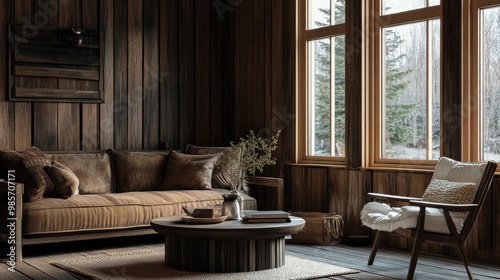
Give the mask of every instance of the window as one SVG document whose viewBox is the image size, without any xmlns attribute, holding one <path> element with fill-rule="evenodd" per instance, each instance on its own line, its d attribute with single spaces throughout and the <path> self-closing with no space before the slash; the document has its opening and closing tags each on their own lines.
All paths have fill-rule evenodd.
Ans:
<svg viewBox="0 0 500 280">
<path fill-rule="evenodd" d="M 472 32 L 474 33 L 473 40 L 475 46 L 478 46 L 477 50 L 472 48 L 473 65 L 472 67 L 473 83 L 478 85 L 473 87 L 472 98 L 477 101 L 477 108 L 469 108 L 472 121 L 472 139 L 471 143 L 474 148 L 471 154 L 472 160 L 486 161 L 491 160 L 500 161 L 500 85 L 500 50 L 498 47 L 500 44 L 500 0 L 479 1 L 473 1 L 472 14 L 476 16 L 472 17 L 473 27 Z"/>
<path fill-rule="evenodd" d="M 374 0 L 371 8 L 375 11 L 370 23 L 370 27 L 374 35 L 372 40 L 369 60 L 372 64 L 374 70 L 371 76 L 370 90 L 371 94 L 373 123 L 370 127 L 373 142 L 370 161 L 371 165 L 384 164 L 396 164 L 401 165 L 402 161 L 410 163 L 414 160 L 434 160 L 440 157 L 440 25 L 439 17 L 440 11 L 439 1 L 416 0 L 408 1 L 382 0 Z"/>
<path fill-rule="evenodd" d="M 345 0 L 301 0 L 299 10 L 299 81 L 300 103 L 300 120 L 304 120 L 300 125 L 300 142 L 302 159 L 319 160 L 325 159 L 329 160 L 344 157 L 345 131 L 345 6 Z"/>
</svg>

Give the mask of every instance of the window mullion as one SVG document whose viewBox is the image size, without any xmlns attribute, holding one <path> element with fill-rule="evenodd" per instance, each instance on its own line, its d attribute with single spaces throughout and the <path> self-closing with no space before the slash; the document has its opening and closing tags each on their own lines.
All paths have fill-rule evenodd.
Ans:
<svg viewBox="0 0 500 280">
<path fill-rule="evenodd" d="M 336 92 L 335 87 L 335 37 L 331 37 L 330 40 L 330 119 L 330 155 L 333 156 L 335 155 L 335 96 Z"/>
<path fill-rule="evenodd" d="M 426 71 L 426 98 L 427 102 L 426 107 L 426 117 L 427 121 L 426 124 L 426 151 L 427 159 L 432 159 L 432 151 L 433 147 L 432 134 L 432 128 L 433 118 L 432 114 L 433 94 L 433 84 L 432 75 L 433 63 L 432 61 L 433 57 L 432 55 L 433 51 L 432 44 L 433 46 L 432 35 L 432 31 L 433 25 L 432 21 L 427 21 L 426 27 L 426 56 L 427 60 Z"/>
</svg>

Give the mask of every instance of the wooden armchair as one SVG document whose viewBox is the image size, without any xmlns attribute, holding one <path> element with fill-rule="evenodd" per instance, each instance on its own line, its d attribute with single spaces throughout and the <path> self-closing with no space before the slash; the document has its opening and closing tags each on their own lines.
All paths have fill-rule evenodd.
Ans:
<svg viewBox="0 0 500 280">
<path fill-rule="evenodd" d="M 368 196 L 379 201 L 395 201 L 406 202 L 411 206 L 417 207 L 418 215 L 416 219 L 416 226 L 407 228 L 413 232 L 410 233 L 413 240 L 413 248 L 409 268 L 406 279 L 413 279 L 419 253 L 422 242 L 433 242 L 447 246 L 456 245 L 460 252 L 469 279 L 474 279 L 469 264 L 464 244 L 472 228 L 480 210 L 490 189 L 492 180 L 497 166 L 495 162 L 489 162 L 485 164 L 482 175 L 478 177 L 477 190 L 473 196 L 472 202 L 464 204 L 455 204 L 426 201 L 422 198 L 406 197 L 373 193 L 368 193 Z M 438 209 L 442 210 L 442 215 L 441 220 L 448 232 L 441 230 L 434 231 L 432 223 L 426 223 L 426 217 L 430 219 L 428 211 L 432 209 L 434 211 Z M 397 234 L 402 229 L 398 229 L 393 232 L 388 232 L 375 230 L 375 236 L 371 252 L 368 261 L 368 265 L 372 265 L 374 261 L 381 239 L 383 233 Z M 446 178 L 447 171 L 439 170 L 437 165 L 433 176 L 433 180 L 437 177 L 442 177 Z M 458 224 L 456 220 L 457 213 L 461 213 L 463 222 Z M 463 166 L 480 166 L 477 164 L 465 164 L 446 159 Z"/>
</svg>

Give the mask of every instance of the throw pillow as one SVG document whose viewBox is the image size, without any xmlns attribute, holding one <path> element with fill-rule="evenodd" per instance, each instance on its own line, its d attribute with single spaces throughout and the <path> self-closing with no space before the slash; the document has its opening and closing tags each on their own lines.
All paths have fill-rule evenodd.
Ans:
<svg viewBox="0 0 500 280">
<path fill-rule="evenodd" d="M 114 160 L 115 184 L 117 192 L 146 191 L 158 190 L 158 187 L 161 185 L 164 175 L 168 158 L 168 151 L 145 151 L 143 152 L 121 151 L 116 150 L 114 156 Z"/>
<path fill-rule="evenodd" d="M 231 186 L 236 186 L 237 188 L 241 188 L 241 182 L 234 182 L 234 180 L 228 173 L 229 168 L 234 168 L 238 169 L 240 173 L 243 172 L 242 169 L 241 159 L 243 155 L 245 147 L 244 145 L 240 145 L 234 146 L 234 150 L 232 152 L 230 147 L 209 147 L 197 146 L 188 144 L 186 149 L 186 153 L 190 154 L 205 155 L 210 154 L 223 153 L 219 159 L 222 164 L 215 166 L 212 176 L 212 187 L 218 188 L 231 189 Z"/>
<path fill-rule="evenodd" d="M 211 183 L 213 170 L 218 159 L 221 155 L 221 153 L 210 155 L 197 155 L 185 154 L 175 151 L 171 151 L 168 157 L 165 173 L 160 189 L 161 190 L 170 190 L 179 189 L 183 190 L 190 189 L 205 190 L 212 189 Z"/>
<path fill-rule="evenodd" d="M 467 182 L 454 182 L 446 180 L 432 179 L 430 183 L 423 195 L 422 200 L 431 202 L 435 202 L 451 204 L 467 204 L 472 202 L 474 198 L 477 189 L 477 185 L 475 183 Z"/>
<path fill-rule="evenodd" d="M 55 191 L 58 195 L 64 198 L 68 198 L 78 194 L 79 192 L 78 185 L 79 187 L 79 180 L 77 176 L 67 167 L 56 161 L 52 161 L 50 166 L 46 166 L 45 170 L 54 185 Z"/>
<path fill-rule="evenodd" d="M 17 174 L 16 173 L 16 177 L 21 175 L 20 172 L 24 170 L 18 170 L 20 168 L 22 169 L 21 162 L 23 159 L 27 159 L 33 157 L 45 157 L 45 154 L 38 148 L 34 146 L 22 151 L 0 150 L 0 178 L 7 179 L 7 170 L 16 170 Z"/>
<path fill-rule="evenodd" d="M 24 184 L 24 190 L 23 201 L 35 201 L 41 199 L 46 195 L 50 193 L 54 190 L 54 186 L 52 182 L 47 174 L 44 170 L 44 167 L 51 165 L 51 161 L 46 158 L 34 158 L 23 159 L 18 166 L 21 171 L 19 175 L 19 181 Z"/>
</svg>

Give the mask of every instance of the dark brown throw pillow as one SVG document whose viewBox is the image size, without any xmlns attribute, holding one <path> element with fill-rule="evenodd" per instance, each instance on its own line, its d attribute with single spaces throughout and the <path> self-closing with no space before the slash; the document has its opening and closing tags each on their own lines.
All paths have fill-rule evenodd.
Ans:
<svg viewBox="0 0 500 280">
<path fill-rule="evenodd" d="M 159 190 L 185 190 L 189 189 L 196 190 L 207 190 L 212 189 L 211 183 L 213 170 L 218 158 L 221 156 L 221 153 L 210 155 L 193 155 L 180 153 L 172 150 L 168 157 L 165 174 Z"/>
<path fill-rule="evenodd" d="M 50 166 L 46 166 L 45 170 L 54 185 L 55 192 L 60 196 L 64 198 L 69 198 L 80 193 L 78 188 L 79 184 L 79 180 L 77 176 L 67 167 L 56 161 L 52 161 Z"/>
<path fill-rule="evenodd" d="M 0 178 L 7 179 L 8 174 L 8 170 L 14 170 L 18 174 L 14 174 L 17 178 L 25 170 L 19 170 L 20 167 L 22 169 L 21 162 L 23 159 L 27 159 L 33 157 L 45 157 L 45 154 L 41 150 L 34 146 L 22 151 L 0 150 Z"/>
<path fill-rule="evenodd" d="M 51 165 L 51 161 L 46 158 L 30 158 L 22 160 L 18 167 L 22 171 L 19 175 L 19 181 L 24 184 L 24 190 L 23 201 L 35 201 L 41 199 L 46 195 L 50 193 L 54 190 L 54 185 L 45 171 L 44 167 Z"/>
<path fill-rule="evenodd" d="M 234 179 L 231 178 L 226 171 L 230 168 L 236 168 L 243 172 L 242 169 L 241 159 L 244 152 L 245 146 L 241 144 L 234 146 L 235 152 L 234 157 L 227 156 L 230 151 L 230 147 L 211 147 L 197 146 L 188 144 L 186 148 L 186 153 L 191 154 L 204 155 L 211 154 L 222 153 L 220 159 L 221 164 L 215 167 L 212 176 L 212 186 L 215 188 L 219 188 L 230 189 L 232 185 L 241 188 L 240 183 L 242 182 L 233 182 Z"/>
</svg>

